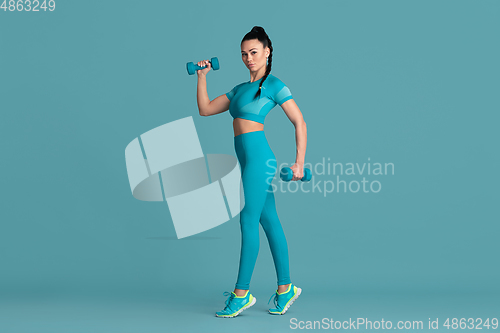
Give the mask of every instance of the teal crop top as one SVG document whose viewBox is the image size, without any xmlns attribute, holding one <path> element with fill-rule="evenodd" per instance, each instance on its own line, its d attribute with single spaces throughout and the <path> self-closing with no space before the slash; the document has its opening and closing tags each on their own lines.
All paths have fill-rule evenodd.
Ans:
<svg viewBox="0 0 500 333">
<path fill-rule="evenodd" d="M 290 90 L 281 80 L 271 74 L 270 73 L 262 85 L 260 98 L 253 99 L 259 88 L 262 78 L 253 82 L 248 81 L 237 85 L 229 92 L 225 94 L 230 101 L 230 105 L 229 109 L 230 113 L 233 118 L 241 118 L 258 122 L 264 124 L 265 117 L 277 104 L 281 105 L 292 97 Z"/>
</svg>

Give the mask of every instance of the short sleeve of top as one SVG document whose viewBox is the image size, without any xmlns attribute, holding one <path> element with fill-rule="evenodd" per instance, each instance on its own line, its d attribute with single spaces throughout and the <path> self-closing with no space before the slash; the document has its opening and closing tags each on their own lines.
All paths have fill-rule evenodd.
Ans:
<svg viewBox="0 0 500 333">
<path fill-rule="evenodd" d="M 270 73 L 262 85 L 260 98 L 253 99 L 259 88 L 262 78 L 253 82 L 248 81 L 237 85 L 229 92 L 225 94 L 230 101 L 230 105 L 229 109 L 230 113 L 233 118 L 241 118 L 258 122 L 264 124 L 265 116 L 277 105 L 281 105 L 285 102 L 293 98 L 290 89 L 279 79 Z"/>
</svg>

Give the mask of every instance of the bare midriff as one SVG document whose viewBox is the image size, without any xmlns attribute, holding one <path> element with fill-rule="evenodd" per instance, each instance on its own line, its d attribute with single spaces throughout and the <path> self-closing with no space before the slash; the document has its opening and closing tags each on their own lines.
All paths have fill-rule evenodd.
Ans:
<svg viewBox="0 0 500 333">
<path fill-rule="evenodd" d="M 244 133 L 256 131 L 263 131 L 264 129 L 264 124 L 254 121 L 241 118 L 235 118 L 233 121 L 234 136 L 237 136 Z"/>
</svg>

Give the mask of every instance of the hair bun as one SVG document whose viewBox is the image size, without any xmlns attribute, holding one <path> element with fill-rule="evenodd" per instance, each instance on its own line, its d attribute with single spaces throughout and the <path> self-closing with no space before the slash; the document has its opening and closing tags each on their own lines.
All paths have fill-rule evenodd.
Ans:
<svg viewBox="0 0 500 333">
<path fill-rule="evenodd" d="M 263 32 L 265 32 L 264 28 L 260 26 L 254 26 L 252 29 L 252 31 L 260 33 Z"/>
</svg>

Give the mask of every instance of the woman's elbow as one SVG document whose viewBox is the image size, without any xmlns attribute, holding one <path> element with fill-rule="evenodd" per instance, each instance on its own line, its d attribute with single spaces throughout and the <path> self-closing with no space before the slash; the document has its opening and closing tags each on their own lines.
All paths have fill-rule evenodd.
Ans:
<svg viewBox="0 0 500 333">
<path fill-rule="evenodd" d="M 303 118 L 300 120 L 298 120 L 294 122 L 295 129 L 296 128 L 302 128 L 306 129 L 307 128 L 306 123 Z"/>
<path fill-rule="evenodd" d="M 205 109 L 200 109 L 199 107 L 199 112 L 200 116 L 201 116 L 205 117 L 209 115 Z"/>
<path fill-rule="evenodd" d="M 199 108 L 199 114 L 202 116 L 206 117 L 212 115 L 212 112 L 210 108 L 211 108 L 210 103 L 209 103 L 202 108 Z"/>
</svg>

